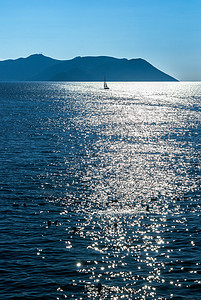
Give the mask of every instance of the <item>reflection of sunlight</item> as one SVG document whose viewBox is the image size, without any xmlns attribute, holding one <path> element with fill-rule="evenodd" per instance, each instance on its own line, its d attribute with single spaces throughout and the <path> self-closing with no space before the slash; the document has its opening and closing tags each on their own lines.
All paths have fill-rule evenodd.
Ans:
<svg viewBox="0 0 201 300">
<path fill-rule="evenodd" d="M 198 180 L 193 180 L 192 167 L 198 163 L 198 159 L 194 156 L 189 121 L 198 119 L 197 112 L 192 110 L 185 113 L 183 106 L 188 105 L 185 90 L 175 90 L 175 85 L 168 83 L 112 83 L 109 93 L 100 90 L 99 84 L 83 83 L 82 88 L 75 82 L 72 89 L 79 93 L 79 99 L 75 98 L 71 104 L 64 98 L 61 108 L 63 115 L 56 124 L 62 132 L 60 144 L 64 164 L 51 162 L 52 171 L 45 175 L 40 175 L 42 191 L 52 188 L 47 180 L 54 181 L 52 185 L 63 189 L 64 196 L 58 201 L 61 205 L 60 215 L 66 236 L 65 251 L 76 259 L 73 263 L 76 284 L 86 292 L 88 298 L 119 299 L 123 298 L 136 299 L 158 298 L 160 294 L 164 296 L 164 290 L 169 288 L 168 298 L 175 297 L 171 286 L 179 288 L 185 283 L 184 277 L 192 276 L 189 280 L 194 280 L 193 275 L 200 269 L 193 263 L 187 268 L 182 264 L 189 250 L 195 252 L 199 243 L 196 235 L 189 236 L 193 230 L 187 222 L 186 201 L 194 214 L 200 210 L 198 199 L 184 198 L 186 194 L 199 188 Z M 184 136 L 190 136 L 189 143 L 185 143 Z M 68 84 L 61 85 L 68 92 Z M 73 106 L 73 117 L 67 113 L 71 110 Z M 183 246 L 184 242 L 187 250 L 184 254 Z M 71 288 L 75 292 L 73 282 Z"/>
<path fill-rule="evenodd" d="M 76 265 L 77 267 L 81 267 L 81 263 L 79 261 Z"/>
<path fill-rule="evenodd" d="M 164 244 L 164 241 L 159 237 L 158 236 L 156 240 L 157 244 L 162 245 L 160 244 Z"/>
</svg>

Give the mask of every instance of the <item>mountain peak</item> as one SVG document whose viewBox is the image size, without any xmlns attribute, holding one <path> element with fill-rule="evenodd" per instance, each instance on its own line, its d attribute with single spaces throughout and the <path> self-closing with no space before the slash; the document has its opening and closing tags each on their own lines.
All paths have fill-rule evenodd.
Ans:
<svg viewBox="0 0 201 300">
<path fill-rule="evenodd" d="M 34 53 L 36 54 L 32 54 L 27 57 L 28 58 L 36 58 L 47 57 L 45 56 L 41 53 Z"/>
<path fill-rule="evenodd" d="M 36 54 L 32 54 L 25 58 L 25 59 L 29 60 L 32 59 L 36 60 L 47 59 L 56 60 L 52 58 L 44 55 L 41 53 L 38 54 L 37 52 Z"/>
</svg>

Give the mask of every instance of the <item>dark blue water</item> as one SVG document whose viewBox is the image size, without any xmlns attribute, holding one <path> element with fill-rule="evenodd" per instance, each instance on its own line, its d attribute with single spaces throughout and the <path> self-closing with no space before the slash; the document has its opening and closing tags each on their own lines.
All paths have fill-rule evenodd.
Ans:
<svg viewBox="0 0 201 300">
<path fill-rule="evenodd" d="M 201 299 L 201 238 L 200 159 L 201 83 L 179 83 L 110 83 L 110 90 L 105 91 L 100 83 L 0 83 L 0 157 L 1 161 L 0 180 L 0 299 Z"/>
</svg>

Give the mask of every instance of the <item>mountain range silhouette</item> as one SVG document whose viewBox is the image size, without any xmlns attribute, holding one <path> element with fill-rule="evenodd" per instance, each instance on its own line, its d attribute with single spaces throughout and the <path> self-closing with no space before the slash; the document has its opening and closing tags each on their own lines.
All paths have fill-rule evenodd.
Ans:
<svg viewBox="0 0 201 300">
<path fill-rule="evenodd" d="M 0 80 L 3 81 L 103 81 L 105 75 L 108 81 L 179 81 L 156 68 L 145 60 L 140 58 L 136 59 L 121 59 L 105 56 L 94 56 L 78 57 L 68 60 L 59 60 L 48 57 L 41 54 L 33 54 L 26 58 L 20 58 L 13 60 L 8 60 L 0 61 Z"/>
</svg>

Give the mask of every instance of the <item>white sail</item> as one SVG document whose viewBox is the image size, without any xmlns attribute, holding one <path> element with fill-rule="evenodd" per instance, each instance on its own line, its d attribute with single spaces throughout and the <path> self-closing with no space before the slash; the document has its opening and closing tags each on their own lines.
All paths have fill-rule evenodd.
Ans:
<svg viewBox="0 0 201 300">
<path fill-rule="evenodd" d="M 104 76 L 104 89 L 109 89 L 109 88 L 106 82 L 106 78 Z"/>
</svg>

